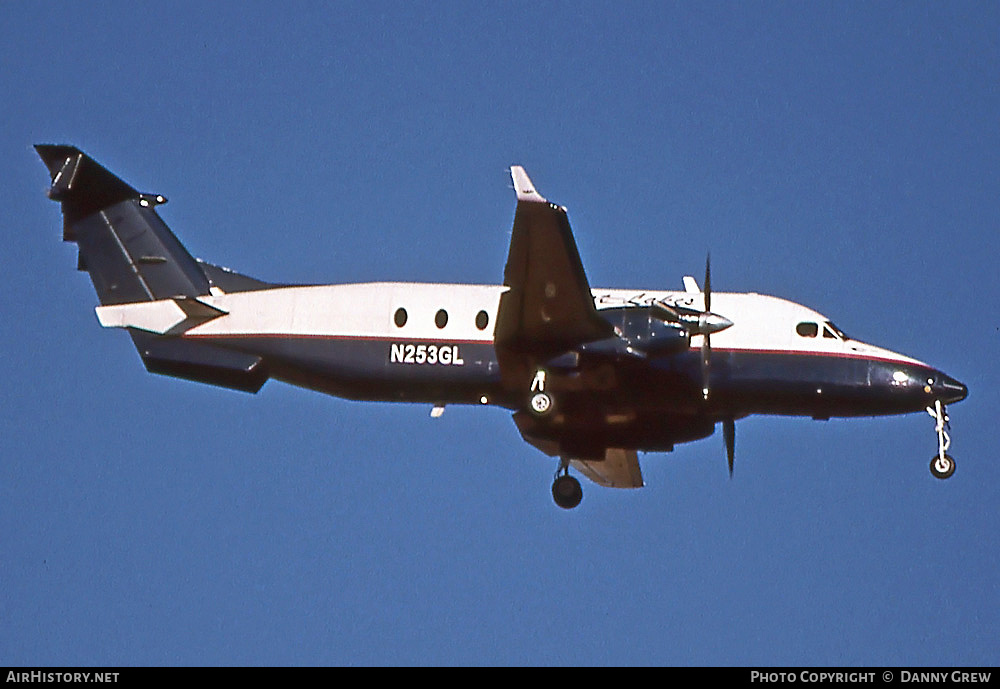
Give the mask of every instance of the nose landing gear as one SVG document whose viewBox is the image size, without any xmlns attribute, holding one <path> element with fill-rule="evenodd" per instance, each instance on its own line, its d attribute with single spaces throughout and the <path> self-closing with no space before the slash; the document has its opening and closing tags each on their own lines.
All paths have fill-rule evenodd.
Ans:
<svg viewBox="0 0 1000 689">
<path fill-rule="evenodd" d="M 946 429 L 950 429 L 949 420 L 945 409 L 940 400 L 936 400 L 933 407 L 927 407 L 926 411 L 936 422 L 935 430 L 938 436 L 938 452 L 932 459 L 930 463 L 930 470 L 933 476 L 942 480 L 951 477 L 955 470 L 955 461 L 947 452 L 950 446 L 950 437 Z"/>
</svg>

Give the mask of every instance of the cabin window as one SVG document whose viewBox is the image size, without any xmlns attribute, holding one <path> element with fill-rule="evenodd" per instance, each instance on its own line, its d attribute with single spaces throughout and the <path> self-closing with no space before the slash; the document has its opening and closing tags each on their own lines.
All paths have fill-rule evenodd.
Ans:
<svg viewBox="0 0 1000 689">
<path fill-rule="evenodd" d="M 401 328 L 406 324 L 408 316 L 406 310 L 403 308 L 399 308 L 395 311 L 394 318 L 394 322 L 396 326 Z"/>
<path fill-rule="evenodd" d="M 448 321 L 448 316 L 447 312 L 443 308 L 436 313 L 435 318 L 435 324 L 439 329 L 443 329 L 446 325 Z"/>
<path fill-rule="evenodd" d="M 818 333 L 818 325 L 813 322 L 801 322 L 796 327 L 797 334 L 804 337 L 816 337 Z"/>
<path fill-rule="evenodd" d="M 480 330 L 485 330 L 485 329 L 489 323 L 489 317 L 486 311 L 480 311 L 477 315 L 475 321 L 476 327 Z"/>
</svg>

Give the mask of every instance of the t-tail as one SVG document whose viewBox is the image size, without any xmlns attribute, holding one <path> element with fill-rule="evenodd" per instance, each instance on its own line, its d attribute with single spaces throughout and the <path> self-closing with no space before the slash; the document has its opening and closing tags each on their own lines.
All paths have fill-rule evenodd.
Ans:
<svg viewBox="0 0 1000 689">
<path fill-rule="evenodd" d="M 64 221 L 63 238 L 79 245 L 79 268 L 89 273 L 102 305 L 122 304 L 184 296 L 191 298 L 210 294 L 210 282 L 196 261 L 180 243 L 155 211 L 155 206 L 165 202 L 164 196 L 140 193 L 75 147 L 55 145 L 37 145 L 36 149 L 49 170 L 52 182 L 48 197 L 61 203 Z"/>
<path fill-rule="evenodd" d="M 184 339 L 180 336 L 189 325 L 226 314 L 201 300 L 219 291 L 243 291 L 271 286 L 199 261 L 186 250 L 156 212 L 155 207 L 167 201 L 162 195 L 141 193 L 75 147 L 64 145 L 35 145 L 36 150 L 50 172 L 49 198 L 61 204 L 63 217 L 63 239 L 79 245 L 78 269 L 89 273 L 102 306 L 97 309 L 102 325 L 128 328 L 148 371 L 254 392 L 268 379 L 262 358 Z"/>
</svg>

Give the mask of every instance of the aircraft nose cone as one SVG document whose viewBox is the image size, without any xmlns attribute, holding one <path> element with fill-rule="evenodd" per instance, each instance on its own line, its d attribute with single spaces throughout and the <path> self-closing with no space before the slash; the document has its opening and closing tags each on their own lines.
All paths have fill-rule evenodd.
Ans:
<svg viewBox="0 0 1000 689">
<path fill-rule="evenodd" d="M 944 374 L 940 374 L 934 388 L 935 395 L 945 404 L 950 404 L 964 400 L 968 394 L 968 390 L 967 386 L 956 380 Z"/>
</svg>

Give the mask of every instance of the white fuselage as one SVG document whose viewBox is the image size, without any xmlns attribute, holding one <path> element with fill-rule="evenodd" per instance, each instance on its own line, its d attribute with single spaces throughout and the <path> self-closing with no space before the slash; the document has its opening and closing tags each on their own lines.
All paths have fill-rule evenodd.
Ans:
<svg viewBox="0 0 1000 689">
<path fill-rule="evenodd" d="M 429 344 L 447 342 L 492 343 L 500 297 L 506 290 L 505 286 L 426 283 L 381 282 L 337 285 L 295 286 L 203 297 L 199 299 L 227 313 L 184 332 L 185 337 L 280 336 L 425 341 Z M 712 336 L 714 349 L 825 354 L 832 356 L 851 356 L 919 364 L 915 359 L 891 351 L 843 337 L 821 313 L 790 301 L 756 293 L 718 293 L 713 294 L 713 310 L 729 318 L 734 325 Z M 617 307 L 645 306 L 657 301 L 701 309 L 702 293 L 654 290 L 592 289 L 598 310 Z M 796 328 L 801 324 L 815 324 L 815 334 L 803 335 Z M 405 309 L 406 321 L 399 327 L 393 318 L 399 309 Z M 447 313 L 447 322 L 439 328 L 435 319 L 440 311 Z M 478 327 L 477 318 L 482 311 L 486 314 L 485 328 Z M 699 346 L 700 338 L 694 337 L 692 347 Z"/>
</svg>

